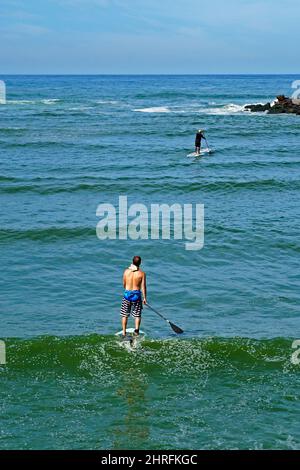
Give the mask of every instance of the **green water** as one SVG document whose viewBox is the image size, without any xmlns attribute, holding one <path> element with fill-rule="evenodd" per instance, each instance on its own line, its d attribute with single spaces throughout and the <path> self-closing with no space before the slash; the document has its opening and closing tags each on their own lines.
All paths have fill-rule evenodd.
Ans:
<svg viewBox="0 0 300 470">
<path fill-rule="evenodd" d="M 288 449 L 299 448 L 299 400 L 299 367 L 291 364 L 291 341 L 279 338 L 271 340 L 231 339 L 216 338 L 151 340 L 146 338 L 139 343 L 136 350 L 131 351 L 114 336 L 91 335 L 78 337 L 44 337 L 28 340 L 7 340 L 8 365 L 1 369 L 1 413 L 8 418 L 1 420 L 1 448 L 48 449 L 220 449 L 224 448 L 253 449 Z"/>
</svg>

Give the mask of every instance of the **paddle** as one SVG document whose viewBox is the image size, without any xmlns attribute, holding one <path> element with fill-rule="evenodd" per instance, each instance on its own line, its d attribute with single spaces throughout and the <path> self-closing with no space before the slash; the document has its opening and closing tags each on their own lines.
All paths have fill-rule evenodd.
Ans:
<svg viewBox="0 0 300 470">
<path fill-rule="evenodd" d="M 206 141 L 207 149 L 210 150 L 210 148 L 207 140 L 204 136 L 205 143 Z"/>
<path fill-rule="evenodd" d="M 149 308 L 163 319 L 167 322 L 168 322 L 173 331 L 177 334 L 182 334 L 184 331 L 180 328 L 171 322 L 167 319 L 161 314 L 147 303 L 146 306 Z"/>
</svg>

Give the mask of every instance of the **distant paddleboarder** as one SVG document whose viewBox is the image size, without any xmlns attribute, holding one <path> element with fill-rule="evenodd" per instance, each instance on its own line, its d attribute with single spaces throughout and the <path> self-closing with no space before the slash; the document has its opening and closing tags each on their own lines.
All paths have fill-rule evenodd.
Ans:
<svg viewBox="0 0 300 470">
<path fill-rule="evenodd" d="M 195 153 L 200 156 L 201 144 L 202 139 L 206 140 L 204 134 L 205 131 L 203 129 L 199 129 L 196 134 L 195 141 Z"/>
<path fill-rule="evenodd" d="M 130 314 L 135 319 L 135 327 L 134 334 L 138 336 L 140 327 L 143 304 L 147 303 L 146 297 L 147 293 L 146 282 L 146 274 L 140 270 L 141 260 L 141 256 L 134 256 L 132 263 L 124 272 L 123 277 L 124 296 L 123 296 L 120 314 L 121 316 L 123 336 L 125 337 L 128 318 Z"/>
</svg>

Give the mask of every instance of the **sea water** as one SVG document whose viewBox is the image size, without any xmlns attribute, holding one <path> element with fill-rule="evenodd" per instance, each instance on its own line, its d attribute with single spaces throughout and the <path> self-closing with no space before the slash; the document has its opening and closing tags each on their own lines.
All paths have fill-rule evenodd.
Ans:
<svg viewBox="0 0 300 470">
<path fill-rule="evenodd" d="M 299 303 L 299 249 L 300 181 L 299 116 L 245 113 L 244 104 L 272 101 L 277 94 L 291 95 L 294 76 L 218 76 L 1 76 L 6 84 L 6 104 L 0 105 L 1 290 L 0 339 L 5 342 L 6 364 L 0 365 L 0 449 L 300 449 L 299 410 L 299 385 L 300 365 L 292 361 L 293 341 L 300 338 Z M 104 202 L 117 205 L 119 196 L 127 196 L 130 204 L 205 204 L 205 236 L 203 250 L 186 251 L 182 240 L 98 240 L 96 233 L 96 207 Z M 113 334 L 118 331 L 123 269 L 129 265 L 133 255 L 141 255 L 148 278 L 148 302 L 186 332 L 177 339 L 165 322 L 145 307 L 142 326 L 148 335 L 136 351 L 127 351 Z M 194 150 L 195 132 L 203 127 L 214 153 L 196 160 L 185 157 Z"/>
</svg>

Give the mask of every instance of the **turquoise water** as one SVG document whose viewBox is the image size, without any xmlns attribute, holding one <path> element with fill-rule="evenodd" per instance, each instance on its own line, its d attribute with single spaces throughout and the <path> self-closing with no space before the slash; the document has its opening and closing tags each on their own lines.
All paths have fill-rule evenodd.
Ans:
<svg viewBox="0 0 300 470">
<path fill-rule="evenodd" d="M 24 77 L 6 76 L 7 104 L 0 107 L 1 289 L 0 338 L 6 340 L 7 366 L 0 366 L 1 396 L 0 449 L 80 448 L 85 449 L 233 449 L 299 449 L 299 366 L 291 364 L 292 341 L 299 338 L 299 192 L 300 188 L 299 117 L 244 113 L 244 104 L 271 101 L 278 93 L 290 95 L 293 76 L 166 76 Z M 205 205 L 205 243 L 202 251 L 186 251 L 182 240 L 98 240 L 96 233 L 98 203 L 118 204 L 119 195 L 128 195 L 128 203 L 201 203 Z M 141 254 L 148 277 L 149 302 L 186 331 L 182 338 L 176 338 L 162 320 L 145 308 L 142 328 L 148 333 L 136 352 L 123 348 L 112 334 L 119 329 L 119 310 L 122 293 L 122 273 L 134 254 Z M 215 153 L 196 161 L 185 156 L 193 150 L 195 131 L 202 126 Z"/>
</svg>

